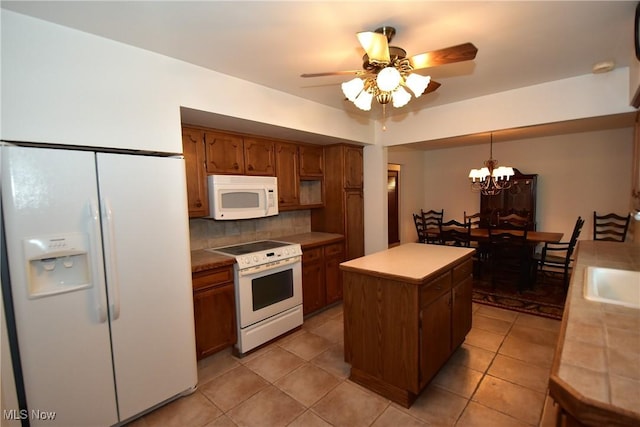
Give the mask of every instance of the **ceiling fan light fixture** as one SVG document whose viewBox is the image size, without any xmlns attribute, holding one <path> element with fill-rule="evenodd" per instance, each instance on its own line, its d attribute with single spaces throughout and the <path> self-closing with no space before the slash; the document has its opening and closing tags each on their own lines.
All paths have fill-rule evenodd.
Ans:
<svg viewBox="0 0 640 427">
<path fill-rule="evenodd" d="M 385 65 L 389 63 L 390 59 L 387 36 L 381 33 L 373 32 L 360 32 L 356 34 L 359 41 L 369 58 L 369 60 L 372 64 Z"/>
<path fill-rule="evenodd" d="M 424 76 L 417 74 L 411 73 L 406 79 L 405 85 L 411 90 L 416 98 L 420 97 L 424 92 L 428 86 L 431 80 L 430 76 Z"/>
<path fill-rule="evenodd" d="M 357 77 L 349 81 L 342 83 L 341 87 L 343 92 L 345 96 L 349 101 L 354 102 L 357 97 L 362 91 L 364 88 L 364 81 L 360 78 Z"/>
<path fill-rule="evenodd" d="M 395 67 L 391 66 L 382 69 L 377 75 L 376 79 L 376 83 L 378 87 L 381 91 L 387 92 L 391 92 L 395 90 L 400 84 L 402 78 L 400 73 Z"/>
<path fill-rule="evenodd" d="M 392 100 L 394 108 L 400 108 L 406 105 L 411 99 L 411 95 L 403 87 L 399 87 L 392 93 Z"/>
<path fill-rule="evenodd" d="M 363 90 L 353 101 L 354 105 L 360 109 L 366 111 L 370 111 L 372 102 L 373 96 L 369 91 Z"/>
</svg>

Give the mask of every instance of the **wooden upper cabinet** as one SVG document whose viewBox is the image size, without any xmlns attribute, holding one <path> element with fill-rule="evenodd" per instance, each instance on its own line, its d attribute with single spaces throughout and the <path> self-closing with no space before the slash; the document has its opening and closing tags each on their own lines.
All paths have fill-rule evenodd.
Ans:
<svg viewBox="0 0 640 427">
<path fill-rule="evenodd" d="M 244 148 L 245 174 L 248 175 L 275 176 L 275 145 L 273 141 L 254 138 L 244 138 Z"/>
<path fill-rule="evenodd" d="M 205 131 L 206 162 L 206 171 L 210 174 L 243 174 L 245 169 L 243 145 L 243 138 L 235 135 L 215 132 Z"/>
<path fill-rule="evenodd" d="M 360 147 L 355 147 L 345 146 L 345 154 L 344 158 L 345 162 L 345 183 L 344 181 L 345 188 L 356 188 L 360 189 L 363 188 L 363 149 Z"/>
<path fill-rule="evenodd" d="M 209 215 L 208 195 L 206 178 L 205 159 L 204 132 L 201 130 L 184 127 L 182 130 L 182 137 L 183 153 L 185 160 L 186 179 L 189 217 L 203 217 Z"/>
<path fill-rule="evenodd" d="M 278 197 L 279 207 L 299 206 L 299 182 L 297 173 L 298 169 L 298 146 L 295 144 L 280 142 L 275 142 L 275 149 L 276 176 L 278 177 Z"/>
<path fill-rule="evenodd" d="M 299 173 L 300 177 L 323 177 L 324 173 L 324 152 L 323 147 L 317 146 L 299 145 L 299 160 L 300 158 Z"/>
</svg>

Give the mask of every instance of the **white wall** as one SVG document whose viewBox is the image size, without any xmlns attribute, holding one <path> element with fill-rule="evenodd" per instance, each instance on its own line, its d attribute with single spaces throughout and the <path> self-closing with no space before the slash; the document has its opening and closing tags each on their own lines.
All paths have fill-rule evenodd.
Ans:
<svg viewBox="0 0 640 427">
<path fill-rule="evenodd" d="M 377 137 L 384 146 L 473 134 L 490 130 L 515 128 L 571 120 L 588 117 L 596 117 L 636 111 L 629 104 L 629 67 L 624 67 L 605 74 L 589 74 L 507 91 L 417 111 L 401 122 L 399 117 L 394 117 L 394 123 L 387 125 L 387 130 L 383 132 L 378 130 Z"/>
<path fill-rule="evenodd" d="M 374 128 L 366 121 L 355 121 L 345 112 L 147 51 L 5 10 L 0 8 L 2 23 L 2 139 L 109 147 L 171 152 L 181 152 L 180 119 L 180 106 L 354 141 L 366 142 L 374 140 Z"/>
<path fill-rule="evenodd" d="M 633 128 L 619 129 L 526 139 L 507 143 L 493 142 L 493 157 L 502 164 L 517 168 L 523 173 L 538 173 L 537 202 L 537 229 L 562 232 L 568 237 L 578 215 L 587 219 L 580 239 L 592 239 L 592 211 L 628 213 L 630 197 L 633 137 Z M 416 240 L 415 232 L 404 234 L 413 224 L 410 214 L 421 207 L 425 209 L 445 209 L 445 219 L 462 219 L 464 211 L 477 212 L 480 206 L 480 195 L 471 192 L 467 176 L 470 169 L 480 167 L 489 155 L 489 145 L 482 145 L 433 150 L 422 153 L 415 153 L 414 157 L 422 156 L 422 162 L 418 163 L 407 153 L 397 153 L 390 149 L 389 162 L 402 164 L 403 187 L 401 191 L 402 232 L 401 237 L 403 243 Z M 422 184 L 408 183 L 407 175 L 417 178 L 421 174 Z M 416 196 L 402 197 L 405 192 L 409 192 Z M 415 206 L 420 198 L 421 206 Z"/>
<path fill-rule="evenodd" d="M 424 202 L 424 169 L 425 165 L 422 153 L 411 150 L 398 147 L 393 149 L 388 149 L 388 163 L 400 164 L 399 183 L 399 217 L 400 221 L 399 228 L 399 235 L 401 243 L 415 242 L 417 238 L 416 230 L 412 218 L 412 214 L 420 212 L 420 209 L 425 207 Z"/>
<path fill-rule="evenodd" d="M 388 229 L 387 210 L 388 206 L 387 187 L 387 149 L 378 145 L 365 146 L 363 153 L 364 197 L 365 255 L 388 248 Z"/>
</svg>

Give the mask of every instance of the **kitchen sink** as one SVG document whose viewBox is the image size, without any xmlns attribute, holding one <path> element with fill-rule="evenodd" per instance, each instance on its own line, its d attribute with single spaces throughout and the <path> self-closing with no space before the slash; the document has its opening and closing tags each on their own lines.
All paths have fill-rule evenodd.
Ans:
<svg viewBox="0 0 640 427">
<path fill-rule="evenodd" d="M 584 288 L 584 295 L 586 299 L 599 302 L 640 309 L 640 271 L 635 271 L 598 267 L 587 267 Z"/>
</svg>

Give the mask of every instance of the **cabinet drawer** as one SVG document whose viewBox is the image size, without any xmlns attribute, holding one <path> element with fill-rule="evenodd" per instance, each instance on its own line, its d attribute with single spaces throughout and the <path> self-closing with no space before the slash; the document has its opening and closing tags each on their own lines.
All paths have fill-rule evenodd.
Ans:
<svg viewBox="0 0 640 427">
<path fill-rule="evenodd" d="M 449 292 L 451 288 L 451 274 L 452 273 L 448 272 L 444 274 L 422 286 L 420 290 L 420 306 L 421 308 L 429 304 L 438 297 L 444 293 Z"/>
<path fill-rule="evenodd" d="M 325 246 L 324 250 L 325 256 L 330 256 L 342 253 L 344 250 L 344 245 L 341 243 L 335 243 L 337 244 L 332 244 Z"/>
<path fill-rule="evenodd" d="M 303 250 L 303 263 L 307 263 L 321 260 L 322 256 L 322 247 L 321 247 L 316 248 Z"/>
<path fill-rule="evenodd" d="M 214 270 L 210 270 L 193 274 L 192 278 L 193 290 L 204 288 L 210 286 L 217 285 L 230 282 L 233 282 L 233 270 L 232 266 L 227 268 L 222 268 Z"/>
<path fill-rule="evenodd" d="M 463 263 L 453 268 L 453 283 L 455 284 L 461 282 L 473 273 L 473 261 L 470 259 Z"/>
</svg>

